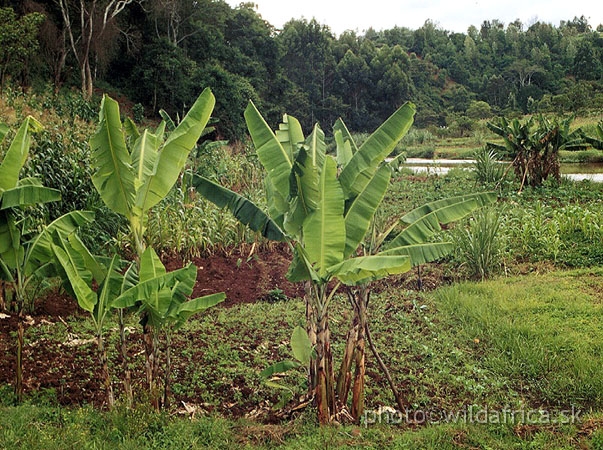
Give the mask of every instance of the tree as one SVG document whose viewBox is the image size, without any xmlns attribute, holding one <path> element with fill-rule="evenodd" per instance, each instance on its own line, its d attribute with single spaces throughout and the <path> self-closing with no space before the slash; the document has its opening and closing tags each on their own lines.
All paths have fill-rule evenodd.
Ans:
<svg viewBox="0 0 603 450">
<path fill-rule="evenodd" d="M 38 50 L 39 46 L 37 35 L 39 27 L 44 20 L 44 15 L 37 13 L 31 13 L 18 18 L 12 8 L 0 8 L 0 93 L 2 92 L 8 76 L 18 79 L 26 72 L 29 58 Z"/>
<path fill-rule="evenodd" d="M 80 70 L 81 90 L 83 97 L 88 100 L 92 98 L 94 75 L 91 62 L 92 57 L 99 54 L 110 45 L 112 36 L 108 33 L 109 29 L 116 26 L 115 22 L 118 15 L 122 13 L 127 6 L 136 0 L 80 0 L 74 5 L 68 0 L 57 0 L 60 10 L 64 29 L 69 40 L 72 51 Z"/>
<path fill-rule="evenodd" d="M 490 105 L 484 101 L 473 101 L 467 109 L 466 113 L 469 118 L 477 120 L 491 117 L 492 113 Z"/>
</svg>

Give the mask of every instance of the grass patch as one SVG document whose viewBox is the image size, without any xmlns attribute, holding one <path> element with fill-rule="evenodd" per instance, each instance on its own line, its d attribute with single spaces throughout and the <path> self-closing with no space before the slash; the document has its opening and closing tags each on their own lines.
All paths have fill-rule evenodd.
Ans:
<svg viewBox="0 0 603 450">
<path fill-rule="evenodd" d="M 451 320 L 459 334 L 468 342 L 472 340 L 477 343 L 472 352 L 484 369 L 495 373 L 524 400 L 533 406 L 544 406 L 561 409 L 573 406 L 599 410 L 603 405 L 603 309 L 600 299 L 600 288 L 603 284 L 603 270 L 556 272 L 525 278 L 498 279 L 481 284 L 465 283 L 443 289 L 436 294 L 436 303 Z"/>
</svg>

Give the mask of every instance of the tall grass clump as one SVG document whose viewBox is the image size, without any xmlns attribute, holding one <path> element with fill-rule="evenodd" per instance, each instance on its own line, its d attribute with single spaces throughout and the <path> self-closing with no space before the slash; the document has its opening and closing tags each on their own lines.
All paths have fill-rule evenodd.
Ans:
<svg viewBox="0 0 603 450">
<path fill-rule="evenodd" d="M 488 149 L 487 147 L 483 147 L 476 151 L 473 156 L 475 161 L 473 167 L 477 182 L 484 184 L 489 183 L 498 183 L 503 179 L 505 172 L 505 166 L 501 164 L 500 159 L 496 151 Z"/>
<path fill-rule="evenodd" d="M 504 246 L 502 236 L 499 232 L 501 228 L 502 218 L 500 212 L 493 208 L 485 208 L 475 213 L 466 227 L 456 227 L 453 234 L 456 250 L 456 258 L 468 271 L 470 276 L 484 280 L 496 272 L 501 267 Z"/>
</svg>

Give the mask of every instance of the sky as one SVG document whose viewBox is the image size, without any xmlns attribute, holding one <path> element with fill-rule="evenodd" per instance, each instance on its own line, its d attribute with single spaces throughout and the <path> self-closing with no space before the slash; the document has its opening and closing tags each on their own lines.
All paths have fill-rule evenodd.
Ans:
<svg viewBox="0 0 603 450">
<path fill-rule="evenodd" d="M 465 33 L 471 24 L 479 29 L 484 20 L 498 19 L 506 25 L 518 19 L 524 24 L 524 29 L 538 21 L 558 26 L 561 20 L 570 20 L 576 17 L 585 16 L 593 29 L 603 22 L 603 0 L 508 0 L 504 1 L 448 0 L 362 0 L 302 0 L 296 1 L 270 0 L 250 0 L 257 5 L 257 12 L 267 21 L 278 29 L 290 19 L 316 19 L 320 24 L 328 26 L 338 37 L 344 30 L 353 30 L 360 34 L 371 27 L 377 31 L 392 28 L 396 26 L 418 30 L 428 19 L 443 30 Z M 240 4 L 242 0 L 226 0 L 233 7 Z"/>
</svg>

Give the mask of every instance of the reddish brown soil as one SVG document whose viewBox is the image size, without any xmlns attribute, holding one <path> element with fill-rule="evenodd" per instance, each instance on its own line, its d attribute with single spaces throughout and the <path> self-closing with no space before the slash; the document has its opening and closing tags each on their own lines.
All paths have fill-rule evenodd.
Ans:
<svg viewBox="0 0 603 450">
<path fill-rule="evenodd" d="M 34 314 L 25 318 L 26 337 L 35 332 L 36 340 L 26 339 L 24 354 L 24 388 L 26 397 L 43 397 L 48 395 L 63 405 L 74 405 L 91 404 L 102 408 L 105 396 L 100 383 L 100 368 L 97 361 L 96 346 L 94 342 L 86 342 L 74 345 L 77 339 L 86 340 L 91 336 L 72 336 L 70 332 L 73 321 L 87 317 L 87 313 L 80 309 L 75 301 L 63 292 L 52 291 L 36 302 Z M 274 246 L 268 248 L 246 253 L 236 250 L 224 254 L 194 259 L 199 271 L 193 295 L 195 297 L 217 292 L 226 292 L 227 299 L 217 308 L 228 308 L 238 304 L 272 299 L 280 293 L 292 298 L 300 296 L 301 288 L 286 280 L 285 276 L 291 257 L 286 247 Z M 3 314 L 0 318 L 0 378 L 0 392 L 9 393 L 14 385 L 17 319 L 15 315 Z M 140 361 L 142 350 L 140 331 L 136 329 L 130 336 L 130 358 Z M 144 393 L 144 363 L 141 363 L 132 376 L 135 391 Z M 66 326 L 67 334 L 59 341 L 50 328 L 60 322 Z M 177 258 L 166 258 L 165 264 L 169 271 L 183 266 L 184 262 Z M 228 411 L 237 417 L 248 411 L 233 411 L 232 404 Z M 108 351 L 118 355 L 117 343 Z M 116 386 L 117 391 L 122 391 L 121 386 Z M 174 346 L 179 346 L 176 338 Z M 241 386 L 242 391 L 249 388 Z"/>
<path fill-rule="evenodd" d="M 100 408 L 105 406 L 105 397 L 100 380 L 101 369 L 98 363 L 95 342 L 90 340 L 90 333 L 76 333 L 74 329 L 81 329 L 81 320 L 88 320 L 88 316 L 66 293 L 54 291 L 44 295 L 36 304 L 34 314 L 26 317 L 26 343 L 24 351 L 24 385 L 26 397 L 41 400 L 48 398 L 66 406 L 90 404 Z M 302 288 L 287 281 L 285 276 L 291 257 L 286 246 L 272 246 L 258 250 L 234 251 L 193 260 L 198 269 L 197 282 L 192 293 L 194 297 L 216 292 L 226 292 L 227 299 L 216 308 L 230 308 L 239 304 L 288 298 L 302 297 Z M 15 315 L 0 315 L 0 364 L 0 395 L 8 395 L 14 387 L 17 321 Z M 258 405 L 247 400 L 252 394 L 243 377 L 234 377 L 225 384 L 220 381 L 225 397 L 230 398 L 237 396 L 242 400 L 225 404 L 217 409 L 208 406 L 207 411 L 213 411 L 226 416 L 254 415 L 254 411 L 270 412 L 268 405 L 278 402 L 278 393 L 264 405 Z M 132 376 L 135 398 L 146 395 L 143 348 L 140 327 L 130 330 L 128 352 L 133 371 Z M 210 350 L 202 339 L 187 358 L 175 358 L 173 373 L 185 373 Z M 421 281 L 423 289 L 434 288 L 448 278 L 435 267 L 422 270 Z M 418 286 L 418 273 L 413 271 L 403 276 L 391 278 L 386 285 L 415 290 Z M 113 342 L 107 344 L 109 353 L 113 356 L 112 370 L 116 379 L 124 379 L 115 332 Z M 204 396 L 202 382 L 201 386 L 177 398 L 178 406 L 184 401 L 194 403 Z M 175 356 L 181 347 L 190 349 L 189 337 L 176 334 L 172 343 Z M 178 258 L 164 258 L 167 269 L 172 270 L 183 267 L 186 262 Z M 262 344 L 262 336 L 249 336 L 248 346 L 252 349 Z M 377 380 L 380 378 L 375 368 L 369 364 L 369 374 Z M 58 324 L 66 331 L 59 335 L 51 329 Z M 123 386 L 114 385 L 116 392 L 123 393 Z M 386 287 L 385 283 L 375 285 L 376 291 Z M 228 330 L 217 329 L 212 332 L 228 333 Z M 223 375 L 216 368 L 215 379 Z"/>
</svg>

